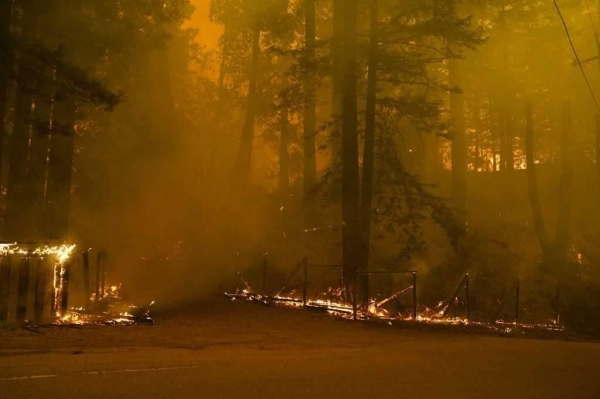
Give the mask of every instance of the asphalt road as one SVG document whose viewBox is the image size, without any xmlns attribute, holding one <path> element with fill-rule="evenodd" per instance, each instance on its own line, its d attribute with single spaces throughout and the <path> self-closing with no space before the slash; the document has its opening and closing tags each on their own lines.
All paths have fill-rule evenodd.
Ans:
<svg viewBox="0 0 600 399">
<path fill-rule="evenodd" d="M 600 344 L 576 342 L 504 338 L 489 336 L 384 328 L 314 316 L 303 311 L 268 309 L 250 304 L 231 304 L 218 302 L 187 314 L 158 317 L 156 326 L 118 327 L 71 329 L 50 329 L 44 334 L 15 331 L 0 334 L 0 398 L 88 399 L 99 398 L 248 398 L 297 399 L 342 398 L 346 399 L 395 398 L 460 399 L 477 398 L 540 398 L 549 399 L 600 398 Z"/>
<path fill-rule="evenodd" d="M 0 398 L 88 398 L 303 398 L 581 398 L 600 398 L 600 348 L 594 345 L 503 340 L 502 346 L 484 339 L 462 344 L 452 343 L 452 350 L 420 345 L 415 342 L 377 348 L 352 348 L 321 350 L 250 348 L 242 346 L 221 346 L 191 349 L 135 348 L 106 351 L 34 353 L 14 353 L 0 357 Z"/>
</svg>

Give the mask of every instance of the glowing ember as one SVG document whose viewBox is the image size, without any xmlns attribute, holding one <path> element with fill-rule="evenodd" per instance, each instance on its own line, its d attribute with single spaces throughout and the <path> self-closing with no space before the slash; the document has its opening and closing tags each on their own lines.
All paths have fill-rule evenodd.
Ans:
<svg viewBox="0 0 600 399">
<path fill-rule="evenodd" d="M 147 306 L 138 306 L 130 304 L 126 304 L 122 302 L 122 284 L 119 284 L 103 288 L 104 295 L 95 303 L 103 307 L 95 307 L 94 311 L 82 308 L 71 308 L 68 314 L 64 316 L 60 319 L 60 323 L 69 324 L 97 324 L 120 325 L 147 324 L 153 324 L 153 320 L 150 315 L 150 309 L 154 304 L 154 300 Z M 90 299 L 96 302 L 96 296 L 94 292 Z"/>
<path fill-rule="evenodd" d="M 21 247 L 16 243 L 6 243 L 0 244 L 0 256 L 14 255 L 52 257 L 56 258 L 57 262 L 61 264 L 66 262 L 72 254 L 76 246 L 75 244 L 67 244 L 51 246 L 45 245 L 34 249 Z"/>
<path fill-rule="evenodd" d="M 469 325 L 489 328 L 497 332 L 509 333 L 514 328 L 518 326 L 527 329 L 543 329 L 551 331 L 561 331 L 565 328 L 552 321 L 548 324 L 544 323 L 536 324 L 527 324 L 499 321 L 493 324 L 475 321 L 459 317 L 442 317 L 447 305 L 443 301 L 438 303 L 436 307 L 432 309 L 426 307 L 413 319 L 412 315 L 407 317 L 399 313 L 391 316 L 390 311 L 380 307 L 413 288 L 410 286 L 387 298 L 377 301 L 373 298 L 367 306 L 358 306 L 357 311 L 357 319 L 364 320 L 371 318 L 386 320 L 390 325 L 392 321 L 405 321 L 410 320 L 420 323 L 446 325 Z M 326 296 L 336 293 L 338 300 L 324 299 L 307 299 L 305 304 L 302 299 L 295 296 L 297 292 L 293 291 L 287 296 L 283 296 L 279 293 L 272 297 L 252 293 L 249 284 L 245 289 L 237 290 L 233 293 L 223 293 L 233 300 L 239 299 L 250 301 L 257 301 L 267 304 L 272 303 L 295 308 L 316 308 L 325 310 L 330 314 L 352 319 L 354 311 L 352 304 L 341 300 L 343 290 L 330 288 L 322 295 Z M 513 328 L 505 327 L 509 325 Z"/>
</svg>

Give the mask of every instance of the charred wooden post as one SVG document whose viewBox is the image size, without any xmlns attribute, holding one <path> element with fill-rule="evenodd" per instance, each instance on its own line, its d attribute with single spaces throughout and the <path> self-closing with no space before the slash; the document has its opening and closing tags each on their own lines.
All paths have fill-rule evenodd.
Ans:
<svg viewBox="0 0 600 399">
<path fill-rule="evenodd" d="M 515 324 L 518 324 L 519 320 L 520 297 L 520 280 L 517 280 L 515 288 Z"/>
<path fill-rule="evenodd" d="M 369 286 L 369 273 L 367 273 L 369 272 L 363 273 L 361 278 L 364 280 L 361 283 L 361 293 L 365 295 L 365 298 L 362 298 L 362 304 L 366 307 L 368 307 L 369 303 L 369 297 L 370 293 Z"/>
<path fill-rule="evenodd" d="M 97 254 L 96 274 L 95 285 L 95 305 L 98 305 L 101 299 L 100 294 L 101 296 L 100 289 L 101 274 L 102 262 L 102 252 L 99 251 Z"/>
<path fill-rule="evenodd" d="M 106 275 L 107 255 L 103 250 L 102 254 L 102 258 L 101 279 L 101 301 L 103 301 L 105 297 L 106 291 Z"/>
<path fill-rule="evenodd" d="M 45 297 L 46 287 L 46 276 L 47 272 L 46 267 L 47 263 L 45 258 L 41 257 L 36 261 L 36 287 L 35 291 L 34 312 L 34 317 L 37 324 L 43 320 L 44 312 Z"/>
<path fill-rule="evenodd" d="M 357 286 L 358 273 L 354 273 L 354 283 L 352 286 L 352 295 L 353 315 L 353 319 L 357 321 L 357 290 L 356 286 Z"/>
<path fill-rule="evenodd" d="M 19 267 L 18 291 L 17 296 L 17 305 L 16 318 L 17 322 L 21 322 L 25 321 L 27 312 L 27 297 L 29 285 L 29 279 L 30 259 L 27 255 L 21 259 Z"/>
<path fill-rule="evenodd" d="M 64 269 L 62 285 L 61 298 L 61 315 L 65 316 L 68 310 L 69 290 L 70 268 L 70 262 L 64 263 Z"/>
<path fill-rule="evenodd" d="M 262 295 L 265 296 L 266 294 L 266 290 L 267 270 L 267 253 L 263 254 L 263 264 L 262 287 Z"/>
<path fill-rule="evenodd" d="M 305 309 L 307 305 L 307 301 L 308 271 L 308 259 L 304 257 L 303 263 L 304 261 L 303 268 L 303 306 Z"/>
<path fill-rule="evenodd" d="M 10 256 L 3 256 L 0 265 L 0 322 L 6 322 L 8 318 L 8 307 L 10 287 L 11 274 L 11 270 L 12 264 Z"/>
<path fill-rule="evenodd" d="M 413 320 L 416 320 L 417 314 L 417 274 L 418 273 L 414 272 L 412 273 L 413 283 L 412 295 L 413 305 L 413 312 L 412 314 Z"/>
<path fill-rule="evenodd" d="M 467 315 L 466 320 L 469 321 L 470 319 L 470 305 L 469 301 L 470 295 L 469 297 L 470 285 L 470 281 L 469 274 L 466 274 L 465 289 L 465 295 L 466 311 Z"/>
<path fill-rule="evenodd" d="M 83 250 L 83 272 L 84 286 L 85 304 L 86 310 L 89 309 L 91 292 L 90 294 L 90 286 L 89 263 L 89 249 Z"/>
<path fill-rule="evenodd" d="M 560 324 L 560 286 L 561 285 L 557 284 L 556 291 L 556 297 L 555 295 L 556 301 L 556 309 L 555 320 L 555 324 L 558 325 Z"/>
<path fill-rule="evenodd" d="M 60 298 L 58 296 L 60 288 L 61 270 L 61 265 L 55 264 L 53 268 L 52 277 L 53 275 L 51 294 L 51 312 L 53 317 L 58 315 L 59 311 L 57 302 Z"/>
</svg>

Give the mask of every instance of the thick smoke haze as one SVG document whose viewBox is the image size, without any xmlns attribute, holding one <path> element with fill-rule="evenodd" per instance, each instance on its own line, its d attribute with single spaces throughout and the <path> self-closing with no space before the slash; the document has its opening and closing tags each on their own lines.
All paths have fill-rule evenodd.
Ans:
<svg viewBox="0 0 600 399">
<path fill-rule="evenodd" d="M 595 36 L 599 11 L 584 1 L 567 2 L 558 13 L 552 2 L 397 0 L 364 1 L 228 0 L 167 1 L 162 4 L 84 1 L 79 7 L 66 7 L 59 0 L 45 6 L 15 0 L 3 16 L 9 23 L 3 32 L 9 51 L 2 53 L 6 98 L 1 98 L 5 136 L 2 163 L 4 240 L 69 241 L 109 253 L 109 279 L 142 300 L 191 300 L 248 283 L 257 288 L 263 253 L 272 272 L 269 283 L 275 284 L 303 258 L 343 265 L 343 286 L 350 290 L 357 270 L 417 270 L 423 280 L 422 299 L 435 301 L 468 271 L 480 289 L 479 303 L 493 303 L 517 277 L 531 286 L 531 309 L 550 309 L 552 285 L 569 285 L 572 304 L 598 292 L 600 170 L 598 166 L 600 77 Z"/>
</svg>

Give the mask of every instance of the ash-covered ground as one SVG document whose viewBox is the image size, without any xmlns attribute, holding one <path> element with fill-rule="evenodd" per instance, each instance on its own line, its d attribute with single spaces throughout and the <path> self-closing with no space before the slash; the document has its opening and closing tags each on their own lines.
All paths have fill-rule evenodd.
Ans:
<svg viewBox="0 0 600 399">
<path fill-rule="evenodd" d="M 472 334 L 457 328 L 410 328 L 344 320 L 320 313 L 215 298 L 198 303 L 175 303 L 157 308 L 154 313 L 155 325 L 117 326 L 47 327 L 36 332 L 20 329 L 0 331 L 0 398 L 277 398 L 529 398 L 600 398 L 600 343 L 531 339 L 526 335 L 513 339 L 487 334 Z"/>
</svg>

